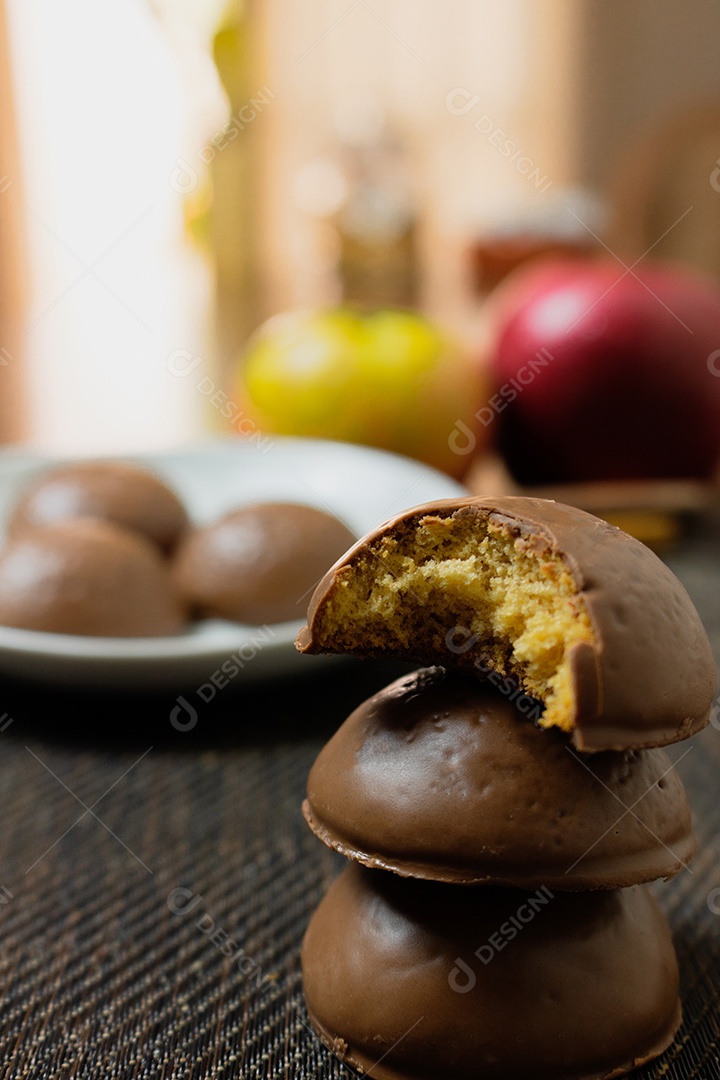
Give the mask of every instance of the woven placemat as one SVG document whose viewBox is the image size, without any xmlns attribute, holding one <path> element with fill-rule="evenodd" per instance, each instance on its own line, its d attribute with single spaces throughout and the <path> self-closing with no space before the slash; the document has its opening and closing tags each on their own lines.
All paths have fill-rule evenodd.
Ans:
<svg viewBox="0 0 720 1080">
<path fill-rule="evenodd" d="M 307 774 L 320 746 L 352 707 L 403 669 L 396 666 L 341 661 L 314 676 L 224 691 L 200 711 L 194 729 L 181 733 L 169 723 L 174 695 L 92 695 L 44 690 L 17 683 L 2 686 L 0 735 L 0 1078 L 6 1080 L 245 1078 L 319 1080 L 353 1076 L 309 1032 L 301 991 L 298 950 L 310 915 L 342 863 L 311 835 L 299 813 Z M 681 969 L 685 1019 L 674 1045 L 660 1060 L 635 1074 L 648 1080 L 720 1080 L 720 720 L 692 741 L 671 749 L 694 806 L 700 849 L 690 871 L 655 887 L 672 923 Z M 696 536 L 671 560 L 701 609 L 716 647 L 720 643 L 720 534 L 713 527 Z"/>
</svg>

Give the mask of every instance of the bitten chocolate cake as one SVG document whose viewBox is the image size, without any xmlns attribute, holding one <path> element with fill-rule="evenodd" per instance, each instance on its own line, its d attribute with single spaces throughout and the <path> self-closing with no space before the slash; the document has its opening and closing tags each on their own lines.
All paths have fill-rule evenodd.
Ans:
<svg viewBox="0 0 720 1080">
<path fill-rule="evenodd" d="M 307 653 L 343 652 L 361 656 L 384 655 L 457 669 L 490 670 L 516 678 L 527 693 L 545 704 L 539 724 L 568 732 L 575 746 L 585 751 L 649 747 L 681 740 L 707 724 L 717 676 L 710 645 L 696 610 L 678 579 L 648 548 L 620 530 L 581 510 L 537 498 L 508 497 L 495 499 L 469 498 L 428 504 L 402 514 L 363 538 L 330 570 L 315 592 L 297 648 Z"/>
<path fill-rule="evenodd" d="M 586 760 L 570 747 L 563 732 L 539 729 L 532 719 L 538 704 L 521 696 L 512 701 L 491 684 L 436 668 L 419 671 L 397 680 L 356 709 L 321 752 L 310 773 L 304 814 L 318 838 L 351 859 L 406 875 L 462 883 L 490 882 L 527 888 L 544 885 L 563 890 L 614 889 L 678 873 L 695 852 L 690 810 L 680 778 L 662 749 L 599 753 Z"/>
<path fill-rule="evenodd" d="M 432 1077 L 469 1080 L 608 1080 L 659 1054 L 669 1045 L 680 1020 L 677 965 L 667 924 L 650 895 L 641 887 L 619 891 L 570 894 L 449 885 L 416 881 L 352 865 L 333 884 L 312 919 L 303 946 L 303 979 L 309 1015 L 322 1040 L 344 1061 L 382 1080 L 425 1080 Z"/>
</svg>

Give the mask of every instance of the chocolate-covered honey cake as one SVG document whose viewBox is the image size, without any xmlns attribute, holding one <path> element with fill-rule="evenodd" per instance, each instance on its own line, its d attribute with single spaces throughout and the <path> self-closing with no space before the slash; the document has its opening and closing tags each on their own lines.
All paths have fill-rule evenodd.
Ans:
<svg viewBox="0 0 720 1080">
<path fill-rule="evenodd" d="M 614 889 L 673 875 L 686 865 L 695 850 L 690 811 L 683 785 L 667 754 L 661 749 L 598 753 L 585 762 L 561 731 L 538 729 L 532 718 L 533 701 L 511 700 L 489 683 L 438 668 L 418 671 L 395 681 L 358 707 L 323 748 L 311 771 L 303 811 L 312 829 L 327 845 L 368 866 L 387 869 L 403 875 L 461 883 L 494 883 L 528 888 L 545 884 L 563 890 Z"/>
<path fill-rule="evenodd" d="M 541 499 L 510 497 L 495 499 L 469 498 L 431 503 L 400 515 L 361 540 L 330 570 L 315 592 L 298 646 L 304 652 L 346 652 L 361 656 L 388 655 L 419 662 L 514 676 L 526 692 L 544 703 L 541 726 L 556 726 L 569 733 L 575 746 L 583 750 L 626 749 L 660 745 L 683 739 L 706 724 L 715 689 L 715 666 L 707 636 L 691 600 L 677 578 L 647 547 L 615 527 L 578 509 Z"/>
<path fill-rule="evenodd" d="M 662 1052 L 669 1044 L 680 1021 L 677 965 L 668 926 L 652 897 L 643 887 L 613 892 L 575 893 L 453 886 L 407 879 L 354 865 L 347 868 L 331 887 L 311 921 L 303 947 L 303 978 L 310 1019 L 322 1039 L 342 1060 L 378 1080 L 610 1080 Z"/>
</svg>

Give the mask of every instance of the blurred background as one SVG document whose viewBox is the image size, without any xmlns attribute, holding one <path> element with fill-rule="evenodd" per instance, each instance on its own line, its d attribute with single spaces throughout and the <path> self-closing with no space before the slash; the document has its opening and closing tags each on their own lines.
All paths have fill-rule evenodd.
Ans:
<svg viewBox="0 0 720 1080">
<path fill-rule="evenodd" d="M 242 360 L 249 338 L 268 317 L 291 310 L 391 308 L 420 313 L 453 337 L 481 368 L 494 289 L 522 263 L 548 253 L 583 259 L 599 252 L 622 269 L 645 257 L 680 262 L 716 282 L 720 275 L 720 8 L 711 0 L 461 0 L 106 0 L 65 0 L 3 0 L 0 4 L 0 380 L 0 438 L 60 453 L 127 453 L 175 448 L 213 433 L 258 434 L 242 377 Z M 270 416 L 263 397 L 262 421 L 282 432 L 325 433 Z M 488 405 L 488 389 L 473 391 L 473 413 Z M 270 361 L 249 396 L 264 397 Z"/>
</svg>

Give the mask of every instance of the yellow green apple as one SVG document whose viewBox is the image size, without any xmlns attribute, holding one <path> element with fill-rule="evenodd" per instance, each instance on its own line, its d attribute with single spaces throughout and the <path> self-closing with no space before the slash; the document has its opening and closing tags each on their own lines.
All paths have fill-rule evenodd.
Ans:
<svg viewBox="0 0 720 1080">
<path fill-rule="evenodd" d="M 344 308 L 311 312 L 292 312 L 269 319 L 252 339 L 238 367 L 238 391 L 244 409 L 263 432 L 334 439 L 371 445 L 417 458 L 458 477 L 467 467 L 467 454 L 486 441 L 487 435 L 474 416 L 487 397 L 487 385 L 475 359 L 429 319 L 409 311 L 383 310 L 364 315 Z"/>
</svg>

